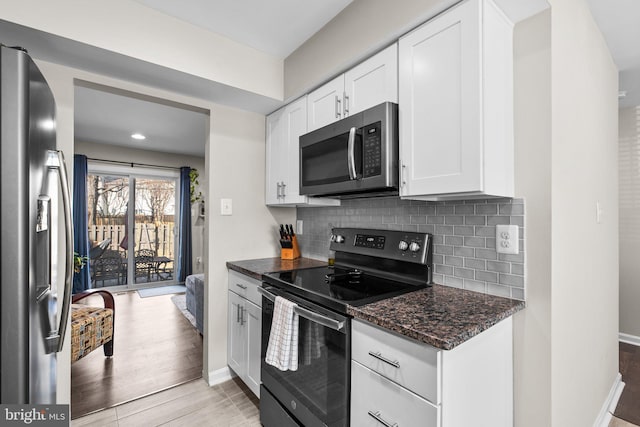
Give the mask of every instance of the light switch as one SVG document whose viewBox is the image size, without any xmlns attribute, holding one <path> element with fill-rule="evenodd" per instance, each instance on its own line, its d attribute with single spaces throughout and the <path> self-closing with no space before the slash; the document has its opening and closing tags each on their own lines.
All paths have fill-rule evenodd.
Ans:
<svg viewBox="0 0 640 427">
<path fill-rule="evenodd" d="M 221 199 L 221 215 L 232 215 L 232 199 Z"/>
</svg>

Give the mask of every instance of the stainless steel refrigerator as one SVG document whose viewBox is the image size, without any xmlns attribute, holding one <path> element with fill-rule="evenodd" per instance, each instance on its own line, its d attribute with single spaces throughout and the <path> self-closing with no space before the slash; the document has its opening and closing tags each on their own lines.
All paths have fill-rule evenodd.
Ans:
<svg viewBox="0 0 640 427">
<path fill-rule="evenodd" d="M 73 241 L 68 183 L 62 152 L 56 150 L 55 104 L 52 92 L 35 64 L 24 50 L 0 45 L 0 191 L 1 204 L 0 273 L 0 403 L 56 404 L 56 355 L 61 351 L 69 309 L 73 268 Z M 59 255 L 58 240 L 64 240 L 66 244 L 65 256 Z M 59 274 L 64 274 L 64 283 L 57 283 Z M 63 265 L 58 265 L 58 259 L 64 259 Z M 60 219 L 59 210 L 64 213 Z"/>
</svg>

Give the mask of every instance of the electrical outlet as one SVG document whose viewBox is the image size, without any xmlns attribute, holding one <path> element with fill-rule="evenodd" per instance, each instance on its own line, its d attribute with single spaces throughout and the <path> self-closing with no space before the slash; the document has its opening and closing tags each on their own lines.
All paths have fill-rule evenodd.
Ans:
<svg viewBox="0 0 640 427">
<path fill-rule="evenodd" d="M 297 220 L 296 223 L 296 234 L 301 235 L 303 234 L 303 220 Z"/>
<path fill-rule="evenodd" d="M 498 253 L 511 254 L 519 254 L 519 230 L 517 225 L 496 225 L 496 249 Z"/>
</svg>

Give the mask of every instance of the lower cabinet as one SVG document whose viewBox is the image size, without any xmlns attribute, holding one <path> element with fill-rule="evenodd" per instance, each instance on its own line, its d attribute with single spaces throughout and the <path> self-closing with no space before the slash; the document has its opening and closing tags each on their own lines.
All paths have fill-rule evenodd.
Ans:
<svg viewBox="0 0 640 427">
<path fill-rule="evenodd" d="M 227 364 L 252 391 L 259 398 L 261 355 L 261 301 L 256 289 L 260 282 L 249 277 L 230 270 L 229 275 L 228 314 Z"/>
<path fill-rule="evenodd" d="M 451 350 L 442 350 L 357 319 L 352 322 L 352 344 L 351 425 L 361 427 L 387 426 L 460 427 L 505 427 L 513 425 L 512 319 L 508 318 Z"/>
</svg>

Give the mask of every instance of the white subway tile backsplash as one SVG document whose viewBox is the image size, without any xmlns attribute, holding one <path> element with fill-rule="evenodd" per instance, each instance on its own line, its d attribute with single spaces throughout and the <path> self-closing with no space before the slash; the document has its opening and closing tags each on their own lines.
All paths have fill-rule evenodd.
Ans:
<svg viewBox="0 0 640 427">
<path fill-rule="evenodd" d="M 433 202 L 402 200 L 396 197 L 366 199 L 346 200 L 338 207 L 297 208 L 298 219 L 305 220 L 305 234 L 298 236 L 303 255 L 315 258 L 327 258 L 331 227 L 360 227 L 425 232 L 434 234 L 434 281 L 440 284 L 524 300 L 525 291 L 524 268 L 524 219 L 525 205 L 522 199 L 498 199 Z M 512 224 L 520 226 L 520 254 L 497 254 L 495 248 L 495 224 Z"/>
</svg>

